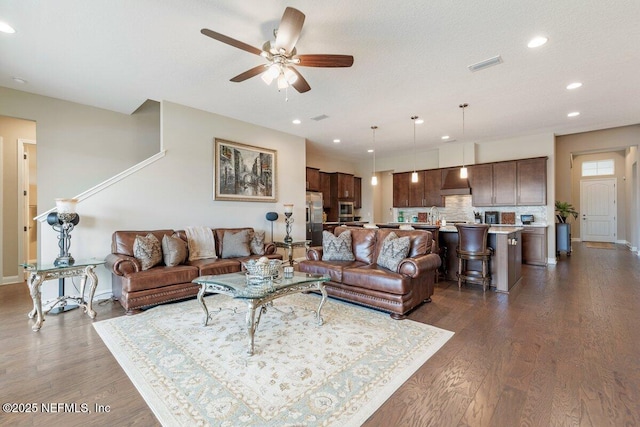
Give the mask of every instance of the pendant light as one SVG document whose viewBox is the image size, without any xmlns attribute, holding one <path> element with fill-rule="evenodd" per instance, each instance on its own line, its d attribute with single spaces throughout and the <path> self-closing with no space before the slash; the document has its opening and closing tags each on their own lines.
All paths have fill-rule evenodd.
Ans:
<svg viewBox="0 0 640 427">
<path fill-rule="evenodd" d="M 418 173 L 417 175 L 415 164 L 416 166 L 416 121 L 418 118 L 418 116 L 412 116 L 411 119 L 413 122 L 413 132 L 414 160 L 414 169 L 411 175 L 411 182 L 413 183 L 417 183 L 418 181 Z"/>
<path fill-rule="evenodd" d="M 373 167 L 371 180 L 371 184 L 372 186 L 376 186 L 378 182 L 377 179 L 376 173 L 375 152 L 375 135 L 376 129 L 379 127 L 374 125 L 375 126 L 371 126 L 371 127 L 373 134 L 373 151 L 372 149 L 373 155 Z"/>
<path fill-rule="evenodd" d="M 462 145 L 462 166 L 460 170 L 460 178 L 466 179 L 468 176 L 468 172 L 466 167 L 465 166 L 464 145 Z M 462 109 L 462 128 L 463 138 L 464 140 L 465 126 L 465 108 L 469 106 L 468 105 L 467 103 L 463 103 L 458 106 Z"/>
</svg>

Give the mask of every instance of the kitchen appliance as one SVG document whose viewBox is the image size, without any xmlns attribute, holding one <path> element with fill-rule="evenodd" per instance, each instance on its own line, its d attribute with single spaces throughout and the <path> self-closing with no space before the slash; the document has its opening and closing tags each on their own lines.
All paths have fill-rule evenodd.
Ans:
<svg viewBox="0 0 640 427">
<path fill-rule="evenodd" d="M 338 201 L 338 222 L 349 222 L 354 221 L 354 206 L 353 202 Z"/>
<path fill-rule="evenodd" d="M 322 193 L 314 192 L 306 192 L 306 240 L 310 240 L 312 246 L 318 246 L 322 245 L 323 217 L 323 197 Z"/>
<path fill-rule="evenodd" d="M 488 224 L 499 224 L 500 218 L 500 212 L 496 211 L 485 211 L 485 223 Z"/>
<path fill-rule="evenodd" d="M 528 225 L 534 222 L 534 215 L 528 214 L 523 214 L 525 215 L 521 215 L 521 220 L 523 225 Z"/>
</svg>

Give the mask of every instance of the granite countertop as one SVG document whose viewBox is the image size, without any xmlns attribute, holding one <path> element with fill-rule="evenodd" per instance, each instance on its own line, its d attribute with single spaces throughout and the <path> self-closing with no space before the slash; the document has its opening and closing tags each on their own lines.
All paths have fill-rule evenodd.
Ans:
<svg viewBox="0 0 640 427">
<path fill-rule="evenodd" d="M 505 225 L 503 224 L 498 227 L 490 226 L 488 233 L 491 234 L 508 234 L 523 230 L 523 226 L 509 225 Z M 439 232 L 452 232 L 457 233 L 457 228 L 452 225 L 448 225 L 444 227 L 440 227 Z"/>
</svg>

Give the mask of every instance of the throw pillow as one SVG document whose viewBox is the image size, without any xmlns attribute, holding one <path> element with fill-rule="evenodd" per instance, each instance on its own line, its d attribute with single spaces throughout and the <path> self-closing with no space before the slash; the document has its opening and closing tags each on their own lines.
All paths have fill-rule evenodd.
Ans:
<svg viewBox="0 0 640 427">
<path fill-rule="evenodd" d="M 355 259 L 352 249 L 352 238 L 351 233 L 348 229 L 337 236 L 327 231 L 323 231 L 323 250 L 322 261 L 354 261 Z"/>
<path fill-rule="evenodd" d="M 385 239 L 382 244 L 382 247 L 378 256 L 377 263 L 380 266 L 395 272 L 397 272 L 400 262 L 408 256 L 410 245 L 410 237 L 406 236 L 400 238 L 392 231 Z"/>
<path fill-rule="evenodd" d="M 265 234 L 264 230 L 259 232 L 254 232 L 252 237 L 250 243 L 251 254 L 258 255 L 264 255 L 265 253 L 264 242 L 265 244 Z"/>
<path fill-rule="evenodd" d="M 187 247 L 187 243 L 175 234 L 171 235 L 173 236 L 164 235 L 162 242 L 162 249 L 164 264 L 171 267 L 184 263 L 187 258 L 188 252 Z"/>
<path fill-rule="evenodd" d="M 140 261 L 142 270 L 147 270 L 163 261 L 162 251 L 160 241 L 152 234 L 150 233 L 145 236 L 136 236 L 133 247 L 134 257 Z"/>
<path fill-rule="evenodd" d="M 241 230 L 241 231 L 234 233 L 228 231 L 224 233 L 222 248 L 222 258 L 232 258 L 250 256 L 251 252 L 249 244 L 250 238 L 249 230 Z"/>
</svg>

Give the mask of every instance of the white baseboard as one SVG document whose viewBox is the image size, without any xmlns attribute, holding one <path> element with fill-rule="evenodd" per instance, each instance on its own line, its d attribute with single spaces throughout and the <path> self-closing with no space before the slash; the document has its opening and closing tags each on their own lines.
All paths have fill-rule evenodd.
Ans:
<svg viewBox="0 0 640 427">
<path fill-rule="evenodd" d="M 24 279 L 20 279 L 19 276 L 7 276 L 2 278 L 2 282 L 1 285 L 7 285 L 12 284 L 21 283 L 25 280 Z"/>
<path fill-rule="evenodd" d="M 553 257 L 552 259 L 551 257 L 547 259 L 547 264 L 550 265 L 556 265 L 557 263 L 557 258 Z"/>
</svg>

